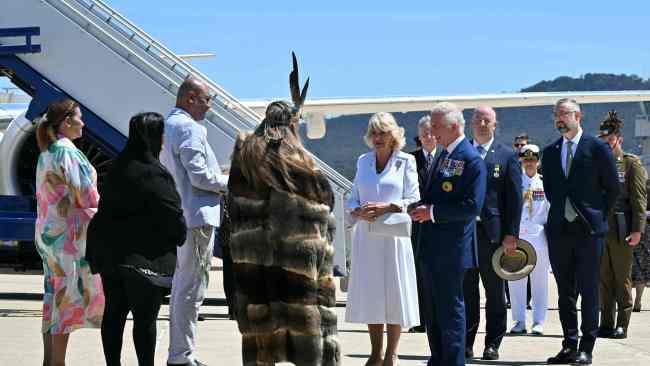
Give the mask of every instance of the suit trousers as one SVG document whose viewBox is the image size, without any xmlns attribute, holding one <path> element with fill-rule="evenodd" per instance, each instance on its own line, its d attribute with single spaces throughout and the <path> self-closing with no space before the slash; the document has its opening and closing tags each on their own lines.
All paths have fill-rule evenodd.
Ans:
<svg viewBox="0 0 650 366">
<path fill-rule="evenodd" d="M 463 296 L 463 281 L 465 270 L 460 268 L 456 271 L 441 269 L 422 260 L 420 261 L 423 290 L 423 296 L 425 304 L 425 313 L 420 315 L 424 321 L 431 355 L 427 366 L 458 366 L 465 365 L 465 308 Z"/>
<path fill-rule="evenodd" d="M 214 241 L 214 227 L 207 225 L 191 228 L 188 232 L 186 241 L 177 251 L 177 263 L 172 283 L 170 302 L 170 339 L 168 363 L 173 364 L 179 364 L 194 363 L 195 359 L 197 322 L 199 309 L 204 299 L 208 284 Z"/>
<path fill-rule="evenodd" d="M 571 223 L 564 221 L 559 232 L 554 232 L 549 242 L 549 256 L 553 272 L 557 283 L 559 295 L 558 304 L 564 339 L 562 343 L 564 347 L 591 353 L 594 347 L 598 331 L 599 303 L 599 282 L 600 262 L 603 249 L 603 237 L 591 235 L 584 224 L 578 219 Z M 581 313 L 582 323 L 580 328 L 582 335 L 578 348 L 578 323 L 576 301 L 579 294 L 581 298 Z"/>
<path fill-rule="evenodd" d="M 477 221 L 478 256 L 479 268 L 474 268 L 467 271 L 464 280 L 464 295 L 465 299 L 467 324 L 466 329 L 466 347 L 472 349 L 480 322 L 480 305 L 479 276 L 485 290 L 486 302 L 485 310 L 486 316 L 486 328 L 485 347 L 491 346 L 498 349 L 506 332 L 507 322 L 507 313 L 505 299 L 505 281 L 496 275 L 492 267 L 491 259 L 494 252 L 501 244 L 490 241 L 482 224 Z"/>
<path fill-rule="evenodd" d="M 600 291 L 601 311 L 600 326 L 606 328 L 611 329 L 615 326 L 626 328 L 628 327 L 633 307 L 631 272 L 633 256 L 633 248 L 626 243 L 623 243 L 612 237 L 608 237 L 605 241 L 600 270 Z"/>
<path fill-rule="evenodd" d="M 128 313 L 131 312 L 133 316 L 133 338 L 139 366 L 154 366 L 154 361 L 157 329 L 156 324 L 157 317 L 163 300 L 165 289 L 152 284 L 142 276 L 131 269 L 125 268 L 120 268 L 114 273 L 101 275 L 106 301 L 101 329 L 102 345 L 107 366 L 120 366 L 124 329 Z"/>
<path fill-rule="evenodd" d="M 421 318 L 420 325 L 424 327 L 424 314 L 426 310 L 425 304 L 423 282 L 421 266 L 422 266 L 417 259 L 415 262 L 417 288 L 420 320 Z M 412 230 L 411 241 L 414 255 L 418 255 L 419 251 L 418 248 L 420 223 L 414 222 L 412 224 Z"/>
</svg>

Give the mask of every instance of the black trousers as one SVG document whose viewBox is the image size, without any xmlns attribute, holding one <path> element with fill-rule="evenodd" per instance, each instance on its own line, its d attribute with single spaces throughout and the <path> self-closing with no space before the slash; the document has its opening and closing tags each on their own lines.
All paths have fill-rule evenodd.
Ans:
<svg viewBox="0 0 650 366">
<path fill-rule="evenodd" d="M 593 349 L 598 332 L 599 312 L 599 282 L 600 262 L 603 250 L 603 237 L 590 235 L 583 223 L 578 219 L 572 223 L 564 222 L 561 232 L 554 234 L 549 242 L 549 257 L 552 269 L 558 286 L 560 319 L 564 335 L 563 347 L 591 353 Z M 578 324 L 576 302 L 577 295 L 581 295 L 581 325 L 582 337 L 578 348 Z"/>
<path fill-rule="evenodd" d="M 139 366 L 154 366 L 154 360 L 156 337 L 156 322 L 163 298 L 164 289 L 153 285 L 134 271 L 121 267 L 116 273 L 108 275 L 101 274 L 105 297 L 105 307 L 101 330 L 102 343 L 107 366 L 121 366 L 121 353 L 125 323 L 129 312 L 133 314 L 133 337 Z"/>
<path fill-rule="evenodd" d="M 504 287 L 504 280 L 497 276 L 492 267 L 491 260 L 493 253 L 502 243 L 491 243 L 483 226 L 479 221 L 476 227 L 477 232 L 479 268 L 470 269 L 466 273 L 464 279 L 464 291 L 467 323 L 466 332 L 466 347 L 472 349 L 478 329 L 480 320 L 480 307 L 479 276 L 483 284 L 486 297 L 486 328 L 485 347 L 491 346 L 498 349 L 506 332 L 507 322 L 507 316 Z"/>
</svg>

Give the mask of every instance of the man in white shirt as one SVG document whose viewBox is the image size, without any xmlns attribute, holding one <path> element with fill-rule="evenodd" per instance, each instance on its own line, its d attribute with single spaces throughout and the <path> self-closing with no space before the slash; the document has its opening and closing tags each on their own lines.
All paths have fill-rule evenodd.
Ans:
<svg viewBox="0 0 650 366">
<path fill-rule="evenodd" d="M 222 173 L 218 162 L 208 142 L 206 128 L 200 124 L 210 107 L 211 99 L 207 85 L 200 80 L 190 77 L 183 82 L 179 89 L 176 106 L 167 117 L 165 124 L 164 142 L 160 160 L 173 176 L 181 198 L 185 218 L 189 229 L 187 240 L 177 251 L 177 264 L 173 279 L 170 303 L 170 340 L 168 365 L 178 365 L 199 366 L 204 365 L 195 358 L 198 311 L 204 299 L 208 283 L 214 240 L 215 227 L 219 227 L 221 196 L 226 192 L 228 177 Z"/>
</svg>

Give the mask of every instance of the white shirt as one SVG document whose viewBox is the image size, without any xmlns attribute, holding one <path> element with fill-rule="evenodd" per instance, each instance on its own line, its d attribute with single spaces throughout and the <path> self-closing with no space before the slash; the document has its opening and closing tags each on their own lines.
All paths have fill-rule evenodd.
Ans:
<svg viewBox="0 0 650 366">
<path fill-rule="evenodd" d="M 480 154 L 482 159 L 485 159 L 486 155 L 494 141 L 494 137 L 492 137 L 487 143 L 483 144 L 478 144 L 476 140 L 475 139 L 473 143 L 474 147 L 478 148 L 478 146 L 481 146 L 483 148 L 483 152 L 481 153 Z"/>
<path fill-rule="evenodd" d="M 463 134 L 446 147 L 447 153 L 448 151 L 448 156 L 450 155 L 465 137 L 465 135 Z M 435 224 L 435 220 L 433 212 L 433 203 L 430 207 L 430 212 L 431 222 Z"/>
<path fill-rule="evenodd" d="M 563 141 L 561 149 L 561 162 L 563 170 L 566 176 L 568 176 L 566 167 L 567 149 L 568 144 L 567 143 L 569 140 L 565 137 L 563 137 Z M 570 140 L 573 144 L 571 147 L 573 156 L 575 159 L 575 154 L 578 144 L 583 133 L 583 129 L 579 128 L 577 134 Z"/>
</svg>

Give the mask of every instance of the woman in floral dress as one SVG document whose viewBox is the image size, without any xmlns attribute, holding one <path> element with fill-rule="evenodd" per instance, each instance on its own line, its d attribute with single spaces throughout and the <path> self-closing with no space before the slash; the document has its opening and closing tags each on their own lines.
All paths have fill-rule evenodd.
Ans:
<svg viewBox="0 0 650 366">
<path fill-rule="evenodd" d="M 81 137 L 84 124 L 79 106 L 76 102 L 68 99 L 52 103 L 37 129 L 37 140 L 41 153 L 37 164 L 36 179 L 37 216 L 35 237 L 38 251 L 43 261 L 44 275 L 43 319 L 42 326 L 44 349 L 44 365 L 64 365 L 69 333 L 80 328 L 100 328 L 104 307 L 104 295 L 99 275 L 92 275 L 89 266 L 84 257 L 86 246 L 86 228 L 98 205 L 99 196 L 96 186 L 96 172 L 83 153 L 76 148 L 72 141 Z"/>
</svg>

